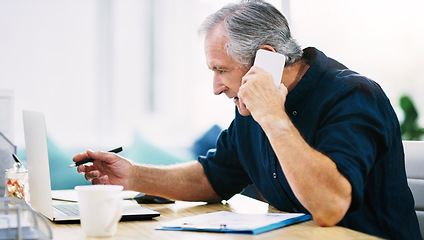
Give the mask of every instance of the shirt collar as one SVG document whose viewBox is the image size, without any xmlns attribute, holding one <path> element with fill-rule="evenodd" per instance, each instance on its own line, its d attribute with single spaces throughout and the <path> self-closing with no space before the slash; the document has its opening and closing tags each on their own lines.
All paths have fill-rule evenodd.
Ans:
<svg viewBox="0 0 424 240">
<path fill-rule="evenodd" d="M 310 47 L 303 50 L 303 54 L 302 59 L 310 66 L 309 68 L 302 78 L 297 84 L 293 90 L 288 93 L 287 98 L 286 104 L 285 106 L 287 110 L 294 110 L 293 108 L 299 109 L 303 104 L 307 96 L 314 90 L 317 85 L 319 81 L 319 77 L 323 74 L 327 66 L 328 62 L 327 56 L 322 52 L 312 47 Z"/>
</svg>

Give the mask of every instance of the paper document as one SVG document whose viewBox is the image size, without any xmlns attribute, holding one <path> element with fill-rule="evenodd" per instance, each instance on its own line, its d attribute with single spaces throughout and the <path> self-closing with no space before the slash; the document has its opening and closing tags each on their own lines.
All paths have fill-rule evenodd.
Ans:
<svg viewBox="0 0 424 240">
<path fill-rule="evenodd" d="M 296 223 L 311 219 L 312 216 L 301 213 L 278 213 L 256 214 L 240 214 L 226 211 L 217 212 L 197 215 L 195 216 L 182 218 L 168 222 L 162 223 L 162 226 L 155 228 L 158 230 L 175 230 L 198 231 L 207 231 L 218 232 L 235 233 L 256 234 L 269 231 Z"/>
</svg>

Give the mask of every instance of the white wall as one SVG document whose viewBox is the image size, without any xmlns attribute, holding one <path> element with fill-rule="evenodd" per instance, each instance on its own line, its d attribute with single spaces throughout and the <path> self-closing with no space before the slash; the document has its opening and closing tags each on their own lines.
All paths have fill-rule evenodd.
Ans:
<svg viewBox="0 0 424 240">
<path fill-rule="evenodd" d="M 14 115 L 13 108 L 14 104 L 13 102 L 14 98 L 13 95 L 13 91 L 9 90 L 2 90 L 0 88 L 0 130 L 1 134 L 5 137 L 10 141 L 14 142 L 14 130 L 13 125 L 14 127 L 13 121 L 14 123 L 13 113 Z"/>
<path fill-rule="evenodd" d="M 93 117 L 87 117 L 88 113 L 94 110 L 95 88 L 93 80 L 95 76 L 95 54 L 93 50 L 95 42 L 95 19 L 92 13 L 96 6 L 94 1 L 50 1 L 46 0 L 34 1 L 11 1 L 1 0 L 0 5 L 0 89 L 13 90 L 15 101 L 14 107 L 15 131 L 15 140 L 17 144 L 22 146 L 23 142 L 22 117 L 22 109 L 32 109 L 46 112 L 50 130 L 57 133 L 62 138 L 72 138 L 72 131 L 89 131 L 95 126 Z"/>
<path fill-rule="evenodd" d="M 338 60 L 348 67 L 361 73 L 371 78 L 380 84 L 390 99 L 398 114 L 399 118 L 403 120 L 403 114 L 399 105 L 399 99 L 402 94 L 407 94 L 412 97 L 421 115 L 420 122 L 424 127 L 424 79 L 421 72 L 423 62 L 424 49 L 423 45 L 424 39 L 424 16 L 421 12 L 424 8 L 424 2 L 420 0 L 407 0 L 403 1 L 393 0 L 366 0 L 348 1 L 326 0 L 317 1 L 311 0 L 297 0 L 291 2 L 291 23 L 293 34 L 304 47 L 314 46 L 325 52 L 329 56 Z"/>
<path fill-rule="evenodd" d="M 14 91 L 15 143 L 23 149 L 22 109 L 43 111 L 46 115 L 48 133 L 60 146 L 94 148 L 106 145 L 110 146 L 130 144 L 136 131 L 155 142 L 168 147 L 188 146 L 197 137 L 215 123 L 227 126 L 233 116 L 234 104 L 223 97 L 217 97 L 212 94 L 212 75 L 206 66 L 203 51 L 203 39 L 198 36 L 197 29 L 204 18 L 223 5 L 225 1 L 191 0 L 180 2 L 169 0 L 38 0 L 0 1 L 0 88 Z M 151 83 L 155 88 L 151 92 Z"/>
</svg>

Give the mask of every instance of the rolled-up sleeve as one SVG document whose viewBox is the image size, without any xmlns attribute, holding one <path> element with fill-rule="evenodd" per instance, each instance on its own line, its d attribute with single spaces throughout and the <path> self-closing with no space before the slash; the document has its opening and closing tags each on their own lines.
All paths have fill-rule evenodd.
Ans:
<svg viewBox="0 0 424 240">
<path fill-rule="evenodd" d="M 198 161 L 202 164 L 205 173 L 210 183 L 215 191 L 223 200 L 227 200 L 235 194 L 240 193 L 251 181 L 249 177 L 240 163 L 235 145 L 231 135 L 231 132 L 233 128 L 233 122 L 227 130 L 222 131 L 217 141 L 216 148 L 209 150 L 206 156 L 199 156 Z"/>
<path fill-rule="evenodd" d="M 390 129 L 390 123 L 385 119 L 390 119 L 384 115 L 392 111 L 389 109 L 383 109 L 380 107 L 388 105 L 381 103 L 382 99 L 376 98 L 372 91 L 379 89 L 370 87 L 371 83 L 367 88 L 356 87 L 355 91 L 346 94 L 344 98 L 340 98 L 336 104 L 331 104 L 332 108 L 327 111 L 323 126 L 317 133 L 317 144 L 316 148 L 328 156 L 335 162 L 340 173 L 346 177 L 352 186 L 352 201 L 350 211 L 357 209 L 362 204 L 364 197 L 364 189 L 366 185 L 368 176 L 378 160 L 377 152 L 385 152 L 388 147 L 387 134 Z"/>
</svg>

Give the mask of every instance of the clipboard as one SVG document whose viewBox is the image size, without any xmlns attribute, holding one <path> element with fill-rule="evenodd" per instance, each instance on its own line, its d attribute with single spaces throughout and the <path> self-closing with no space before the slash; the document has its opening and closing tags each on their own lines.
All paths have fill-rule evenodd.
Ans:
<svg viewBox="0 0 424 240">
<path fill-rule="evenodd" d="M 277 213 L 255 214 L 242 214 L 225 211 L 221 211 L 219 212 L 209 213 L 188 217 L 178 219 L 163 223 L 162 226 L 157 227 L 156 230 L 185 231 L 197 231 L 229 233 L 248 234 L 258 234 L 305 221 L 310 220 L 311 219 L 311 215 L 300 213 Z"/>
</svg>

